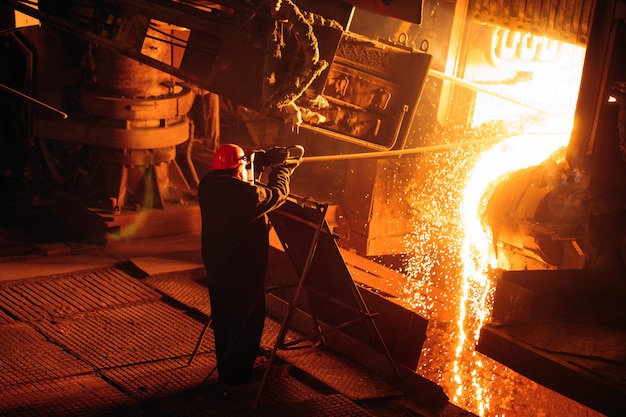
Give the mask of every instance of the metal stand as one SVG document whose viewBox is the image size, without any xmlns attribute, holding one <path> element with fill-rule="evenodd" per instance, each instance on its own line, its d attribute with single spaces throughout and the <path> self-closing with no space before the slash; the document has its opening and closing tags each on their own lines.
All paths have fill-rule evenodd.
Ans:
<svg viewBox="0 0 626 417">
<path fill-rule="evenodd" d="M 210 315 L 207 319 L 207 320 L 200 334 L 199 338 L 193 351 L 187 363 L 188 366 L 191 365 L 197 354 L 206 333 L 212 322 L 212 316 Z"/>
<path fill-rule="evenodd" d="M 340 330 L 361 322 L 366 321 L 371 327 L 376 338 L 381 345 L 397 377 L 401 380 L 400 374 L 383 339 L 374 321 L 376 314 L 370 314 L 351 277 L 346 270 L 344 276 L 330 277 L 315 276 L 320 273 L 319 267 L 320 263 L 314 264 L 315 257 L 322 233 L 327 234 L 336 251 L 336 243 L 325 222 L 328 204 L 316 204 L 318 218 L 312 221 L 288 210 L 283 208 L 289 204 L 285 205 L 270 214 L 270 219 L 279 237 L 284 244 L 287 238 L 285 249 L 300 272 L 298 282 L 292 299 L 288 304 L 288 309 L 282 321 L 279 333 L 270 355 L 254 404 L 253 409 L 257 408 L 278 349 L 294 345 L 306 340 L 318 339 L 325 347 L 324 335 L 334 331 Z M 339 323 L 330 323 L 321 316 L 322 311 L 315 308 L 315 303 L 311 303 L 312 317 L 316 330 L 314 335 L 284 344 L 287 332 L 296 309 L 298 301 L 303 290 L 309 291 L 309 295 L 315 295 L 317 299 L 340 306 L 344 311 L 348 311 L 351 318 Z M 302 235 L 289 230 L 291 225 L 287 223 L 296 221 L 299 226 L 314 227 L 314 232 L 308 250 L 307 256 L 304 260 L 295 253 L 298 245 L 288 241 L 288 237 L 302 239 Z M 332 289 L 322 285 L 316 285 L 316 281 L 324 281 L 336 278 L 342 281 L 343 293 L 334 294 Z M 327 330 L 322 331 L 318 318 L 331 326 Z M 318 266 L 318 270 L 311 274 L 311 266 Z M 289 201 L 294 209 L 299 206 Z"/>
<path fill-rule="evenodd" d="M 303 287 L 305 279 L 313 259 L 323 224 L 325 219 L 325 215 L 328 205 L 324 205 L 322 208 L 320 218 L 315 230 L 314 235 L 305 264 L 300 274 L 300 276 L 293 300 L 290 304 L 287 313 L 284 317 L 277 339 L 272 349 L 255 401 L 253 409 L 256 409 L 269 374 L 273 362 L 275 358 L 278 348 L 283 342 L 288 330 L 289 323 L 290 323 L 296 308 L 296 304 Z"/>
</svg>

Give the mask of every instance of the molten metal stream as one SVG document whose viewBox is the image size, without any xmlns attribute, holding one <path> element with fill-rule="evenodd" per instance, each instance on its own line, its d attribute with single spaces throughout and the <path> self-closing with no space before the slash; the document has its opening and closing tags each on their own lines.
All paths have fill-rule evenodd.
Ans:
<svg viewBox="0 0 626 417">
<path fill-rule="evenodd" d="M 482 154 L 466 180 L 461 207 L 462 230 L 463 234 L 461 253 L 461 259 L 463 264 L 460 300 L 457 321 L 458 343 L 454 352 L 453 365 L 453 379 L 456 385 L 453 402 L 469 404 L 481 416 L 485 416 L 490 408 L 491 392 L 490 371 L 484 369 L 485 365 L 473 347 L 478 341 L 480 329 L 491 314 L 492 288 L 489 271 L 496 263 L 490 230 L 484 230 L 480 220 L 494 184 L 506 180 L 507 175 L 521 169 L 541 164 L 546 158 L 560 148 L 567 145 L 569 135 L 526 135 L 507 138 Z"/>
</svg>

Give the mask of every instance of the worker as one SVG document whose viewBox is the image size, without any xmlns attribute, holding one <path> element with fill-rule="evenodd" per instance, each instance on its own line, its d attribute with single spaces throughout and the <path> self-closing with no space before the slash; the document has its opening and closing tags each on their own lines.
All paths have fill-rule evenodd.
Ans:
<svg viewBox="0 0 626 417">
<path fill-rule="evenodd" d="M 269 231 L 266 214 L 284 203 L 290 191 L 290 176 L 301 161 L 272 167 L 267 180 L 267 185 L 254 184 L 248 180 L 247 157 L 242 148 L 233 144 L 224 144 L 216 151 L 210 171 L 201 181 L 197 190 L 202 220 L 202 256 L 207 275 L 217 362 L 218 381 L 226 392 L 241 392 L 241 388 L 254 385 L 253 368 L 259 348 L 264 325 L 265 313 L 264 281 L 269 251 Z"/>
</svg>

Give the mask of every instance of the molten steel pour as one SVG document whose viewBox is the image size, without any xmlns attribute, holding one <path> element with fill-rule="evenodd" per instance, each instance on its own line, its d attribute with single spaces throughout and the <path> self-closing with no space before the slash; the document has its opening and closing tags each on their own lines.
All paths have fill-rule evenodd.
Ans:
<svg viewBox="0 0 626 417">
<path fill-rule="evenodd" d="M 524 400 L 530 409 L 538 402 L 532 395 L 520 396 L 520 385 L 527 384 L 529 391 L 543 389 L 496 362 L 474 351 L 481 328 L 491 316 L 494 278 L 492 272 L 497 265 L 493 237 L 483 218 L 490 199 L 500 184 L 516 171 L 543 163 L 557 150 L 568 145 L 584 52 L 584 48 L 570 46 L 563 62 L 542 67 L 528 82 L 509 87 L 503 83 L 491 85 L 501 94 L 485 93 L 471 82 L 464 86 L 476 90 L 476 100 L 472 121 L 477 127 L 495 119 L 513 126 L 521 121 L 523 133 L 494 142 L 473 143 L 469 146 L 424 154 L 415 173 L 416 183 L 406 191 L 416 215 L 415 230 L 406 240 L 407 253 L 412 253 L 404 272 L 410 277 L 405 287 L 407 300 L 417 313 L 429 319 L 429 334 L 420 361 L 418 372 L 442 386 L 452 402 L 481 416 L 494 416 L 515 415 Z M 516 96 L 551 109 L 549 116 L 529 107 L 501 101 L 502 96 Z M 483 80 L 496 70 L 482 66 L 478 61 L 475 67 L 465 68 L 468 80 Z M 508 73 L 503 69 L 494 79 L 505 79 Z M 450 137 L 446 142 L 458 142 L 458 137 Z M 479 134 L 481 138 L 497 135 Z M 539 128 L 541 133 L 528 133 Z"/>
<path fill-rule="evenodd" d="M 453 379 L 456 386 L 454 393 L 453 402 L 470 404 L 480 416 L 485 415 L 490 406 L 491 395 L 490 388 L 492 381 L 490 377 L 491 372 L 484 371 L 488 363 L 472 349 L 478 341 L 480 329 L 489 317 L 492 303 L 492 282 L 489 271 L 496 266 L 496 258 L 493 248 L 493 240 L 489 230 L 484 230 L 480 220 L 495 184 L 506 179 L 508 174 L 520 169 L 538 165 L 559 148 L 566 146 L 569 139 L 569 135 L 524 135 L 506 139 L 481 154 L 480 158 L 467 177 L 460 209 L 462 224 L 462 237 L 461 258 L 463 267 L 458 316 L 456 324 L 458 335 L 453 362 Z"/>
</svg>

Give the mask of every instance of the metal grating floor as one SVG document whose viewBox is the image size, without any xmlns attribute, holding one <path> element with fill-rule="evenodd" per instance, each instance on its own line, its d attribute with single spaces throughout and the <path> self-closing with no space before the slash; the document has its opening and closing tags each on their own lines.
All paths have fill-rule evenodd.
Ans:
<svg viewBox="0 0 626 417">
<path fill-rule="evenodd" d="M 323 393 L 307 384 L 293 374 L 293 369 L 290 365 L 285 363 L 281 364 L 275 362 L 270 370 L 269 376 L 261 394 L 259 404 L 263 407 L 274 407 L 279 404 L 287 402 L 292 403 L 319 397 L 323 395 Z M 259 371 L 266 371 L 264 367 Z"/>
<path fill-rule="evenodd" d="M 155 301 L 82 314 L 68 319 L 38 322 L 34 324 L 38 330 L 67 349 L 99 369 L 122 366 L 167 358 L 175 358 L 191 354 L 202 328 L 202 324 L 185 313 L 163 302 Z M 212 335 L 208 331 L 203 346 L 212 346 Z"/>
<path fill-rule="evenodd" d="M 311 375 L 329 388 L 354 400 L 388 397 L 402 395 L 401 391 L 393 387 L 380 378 L 365 374 L 363 369 L 340 360 L 322 350 L 305 348 L 301 350 L 278 350 L 277 356 L 289 362 L 303 371 Z M 205 272 L 198 270 L 158 275 L 147 277 L 145 282 L 172 298 L 187 305 L 192 306 L 209 316 L 210 312 L 210 305 L 207 288 L 203 281 L 205 277 Z M 280 324 L 273 320 L 266 319 L 261 345 L 265 350 L 271 350 L 276 342 L 280 329 Z M 285 340 L 297 339 L 302 336 L 289 330 Z M 212 332 L 208 331 L 205 337 L 212 337 Z"/>
<path fill-rule="evenodd" d="M 304 417 L 377 417 L 370 413 L 343 396 L 338 394 L 326 396 L 291 404 L 287 407 L 279 407 L 262 410 L 261 409 L 253 416 L 264 417 L 289 417 L 293 416 Z"/>
<path fill-rule="evenodd" d="M 244 417 L 251 416 L 305 417 L 332 416 L 373 416 L 350 399 L 376 399 L 394 394 L 388 385 L 365 370 L 334 357 L 329 353 L 307 348 L 295 351 L 279 350 L 270 370 L 256 410 L 252 410 L 258 390 L 242 396 L 225 396 L 216 381 L 218 372 L 211 373 L 215 365 L 212 330 L 206 332 L 198 354 L 191 365 L 187 364 L 204 324 L 196 312 L 210 312 L 207 290 L 197 272 L 165 274 L 144 279 L 134 278 L 114 268 L 105 268 L 100 270 L 0 283 L 0 399 L 0 416 L 86 416 L 149 416 L 153 417 L 220 416 Z M 262 343 L 265 354 L 258 357 L 255 372 L 259 382 L 267 368 L 268 352 L 273 348 L 281 325 L 267 317 Z M 290 329 L 286 339 L 301 337 Z"/>
<path fill-rule="evenodd" d="M 187 358 L 170 359 L 122 367 L 118 367 L 102 371 L 102 375 L 135 398 L 143 400 L 150 400 L 183 391 L 193 389 L 202 384 L 216 363 L 214 354 L 198 354 L 191 365 L 187 365 Z M 216 374 L 211 378 L 215 380 Z"/>
<path fill-rule="evenodd" d="M 204 270 L 193 270 L 189 271 L 163 274 L 149 276 L 144 280 L 146 284 L 156 289 L 171 298 L 189 307 L 197 310 L 208 316 L 211 312 L 210 303 L 207 286 L 205 281 L 206 277 Z"/>
<path fill-rule="evenodd" d="M 389 384 L 383 379 L 365 371 L 362 367 L 340 359 L 323 349 L 306 349 L 302 350 L 279 350 L 279 357 L 302 370 L 313 377 L 318 379 L 336 391 L 353 400 L 359 400 L 399 396 L 403 394 L 401 390 Z"/>
<path fill-rule="evenodd" d="M 3 390 L 13 386 L 66 377 L 78 374 L 93 372 L 93 368 L 84 362 L 71 355 L 56 344 L 49 343 L 44 337 L 27 324 L 21 323 L 16 323 L 0 326 L 0 384 Z"/>
<path fill-rule="evenodd" d="M 0 304 L 8 313 L 22 321 L 52 320 L 56 318 L 67 317 L 79 313 L 149 300 L 155 300 L 161 297 L 159 293 L 146 285 L 115 268 L 107 268 L 94 271 L 89 271 L 63 276 L 51 276 L 26 280 L 16 283 L 5 283 L 0 286 Z"/>
<path fill-rule="evenodd" d="M 9 316 L 6 312 L 0 309 L 0 325 L 15 323 L 15 320 Z"/>
<path fill-rule="evenodd" d="M 323 395 L 290 375 L 288 366 L 280 366 L 273 369 L 267 383 L 266 387 L 262 393 L 256 411 L 254 405 L 258 390 L 255 386 L 246 393 L 234 396 L 226 395 L 216 382 L 215 375 L 203 384 L 199 384 L 184 391 L 172 392 L 164 392 L 159 395 L 149 399 L 140 405 L 143 415 L 148 415 L 152 417 L 195 416 L 217 417 L 236 416 L 252 416 L 269 409 L 269 415 L 273 415 L 274 409 L 283 408 L 287 404 L 288 416 L 299 417 L 299 411 L 290 412 L 291 404 L 322 397 Z M 210 368 L 205 368 L 205 376 L 210 372 Z M 128 415 L 135 415 L 131 409 Z"/>
<path fill-rule="evenodd" d="M 44 417 L 61 416 L 66 417 L 99 416 L 106 410 L 111 410 L 128 405 L 133 400 L 95 374 L 87 374 L 52 380 L 46 380 L 34 383 L 5 387 L 0 391 L 0 415 L 7 417 Z"/>
</svg>

